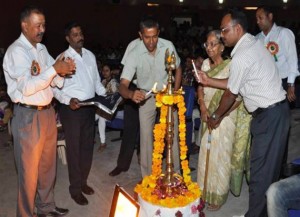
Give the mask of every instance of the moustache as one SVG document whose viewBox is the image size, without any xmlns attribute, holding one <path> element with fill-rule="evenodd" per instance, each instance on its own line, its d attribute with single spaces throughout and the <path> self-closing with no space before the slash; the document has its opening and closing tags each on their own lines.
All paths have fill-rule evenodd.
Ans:
<svg viewBox="0 0 300 217">
<path fill-rule="evenodd" d="M 84 39 L 82 39 L 77 42 L 79 43 L 84 43 Z"/>
</svg>

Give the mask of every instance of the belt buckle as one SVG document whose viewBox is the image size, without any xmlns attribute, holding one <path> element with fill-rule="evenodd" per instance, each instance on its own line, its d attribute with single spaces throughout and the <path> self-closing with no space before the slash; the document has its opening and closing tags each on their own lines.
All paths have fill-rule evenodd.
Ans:
<svg viewBox="0 0 300 217">
<path fill-rule="evenodd" d="M 39 111 L 45 109 L 43 108 L 47 106 L 45 106 L 37 106 L 37 110 Z"/>
</svg>

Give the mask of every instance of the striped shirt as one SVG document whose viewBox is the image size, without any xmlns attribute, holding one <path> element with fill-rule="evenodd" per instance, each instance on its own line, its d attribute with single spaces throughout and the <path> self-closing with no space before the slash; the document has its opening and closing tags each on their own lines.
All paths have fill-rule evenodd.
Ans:
<svg viewBox="0 0 300 217">
<path fill-rule="evenodd" d="M 286 97 L 286 93 L 283 89 L 281 83 L 282 82 L 273 58 L 271 55 L 259 40 L 255 39 L 253 35 L 246 33 L 238 42 L 235 46 L 231 54 L 232 59 L 230 67 L 230 73 L 227 88 L 234 94 L 241 94 L 243 98 L 246 107 L 249 112 L 253 112 L 258 108 L 265 108 L 277 102 L 284 100 Z"/>
</svg>

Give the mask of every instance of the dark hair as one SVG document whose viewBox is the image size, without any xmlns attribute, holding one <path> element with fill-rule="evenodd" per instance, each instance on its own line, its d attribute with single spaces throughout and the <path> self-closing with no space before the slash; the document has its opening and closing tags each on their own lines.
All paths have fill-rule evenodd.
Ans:
<svg viewBox="0 0 300 217">
<path fill-rule="evenodd" d="M 27 18 L 33 13 L 39 14 L 43 14 L 44 16 L 44 13 L 42 9 L 36 6 L 32 5 L 29 5 L 25 6 L 22 10 L 20 14 L 20 20 L 21 22 L 25 20 Z"/>
<path fill-rule="evenodd" d="M 81 25 L 75 21 L 72 21 L 70 22 L 65 25 L 64 32 L 65 36 L 68 36 L 70 33 L 72 28 L 76 27 L 80 27 L 81 29 Z"/>
<path fill-rule="evenodd" d="M 159 25 L 158 21 L 152 16 L 148 15 L 144 17 L 143 17 L 140 22 L 139 27 L 140 27 L 140 31 L 141 31 L 145 28 L 155 28 L 159 29 Z"/>
<path fill-rule="evenodd" d="M 248 28 L 248 23 L 246 14 L 242 11 L 237 9 L 231 9 L 225 14 L 230 14 L 231 16 L 231 17 L 233 24 L 240 24 L 245 32 L 247 32 Z"/>
<path fill-rule="evenodd" d="M 272 7 L 263 5 L 261 6 L 259 6 L 256 11 L 260 10 L 260 9 L 264 11 L 266 15 L 273 14 L 273 19 L 274 21 L 274 13 L 273 13 L 274 9 Z"/>
<path fill-rule="evenodd" d="M 111 64 L 105 62 L 105 63 L 102 64 L 101 69 L 103 69 L 106 65 L 110 70 L 111 71 L 112 71 L 112 67 Z"/>
</svg>

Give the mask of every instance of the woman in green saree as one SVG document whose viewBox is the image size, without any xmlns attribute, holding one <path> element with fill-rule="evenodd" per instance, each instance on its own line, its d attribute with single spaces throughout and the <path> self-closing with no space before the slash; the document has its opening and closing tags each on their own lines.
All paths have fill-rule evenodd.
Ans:
<svg viewBox="0 0 300 217">
<path fill-rule="evenodd" d="M 207 209 L 211 211 L 218 210 L 226 201 L 230 189 L 235 196 L 238 196 L 240 193 L 244 171 L 247 167 L 246 160 L 249 152 L 250 136 L 250 123 L 251 117 L 245 109 L 240 97 L 233 106 L 217 128 L 211 132 L 211 137 L 210 154 L 207 173 L 205 173 L 207 152 L 207 145 L 209 132 L 206 123 L 212 112 L 216 110 L 218 106 L 224 90 L 214 88 L 206 87 L 199 85 L 197 90 L 198 98 L 198 103 L 200 107 L 202 124 L 201 136 L 201 145 L 199 155 L 197 173 L 197 182 L 203 191 L 205 175 L 207 175 L 207 183 L 203 199 L 208 203 Z M 205 72 L 211 77 L 220 79 L 229 77 L 229 69 L 230 59 L 223 59 L 222 54 L 225 48 L 220 39 L 220 30 L 214 30 L 208 33 L 204 46 L 209 57 L 203 62 L 201 70 Z"/>
</svg>

